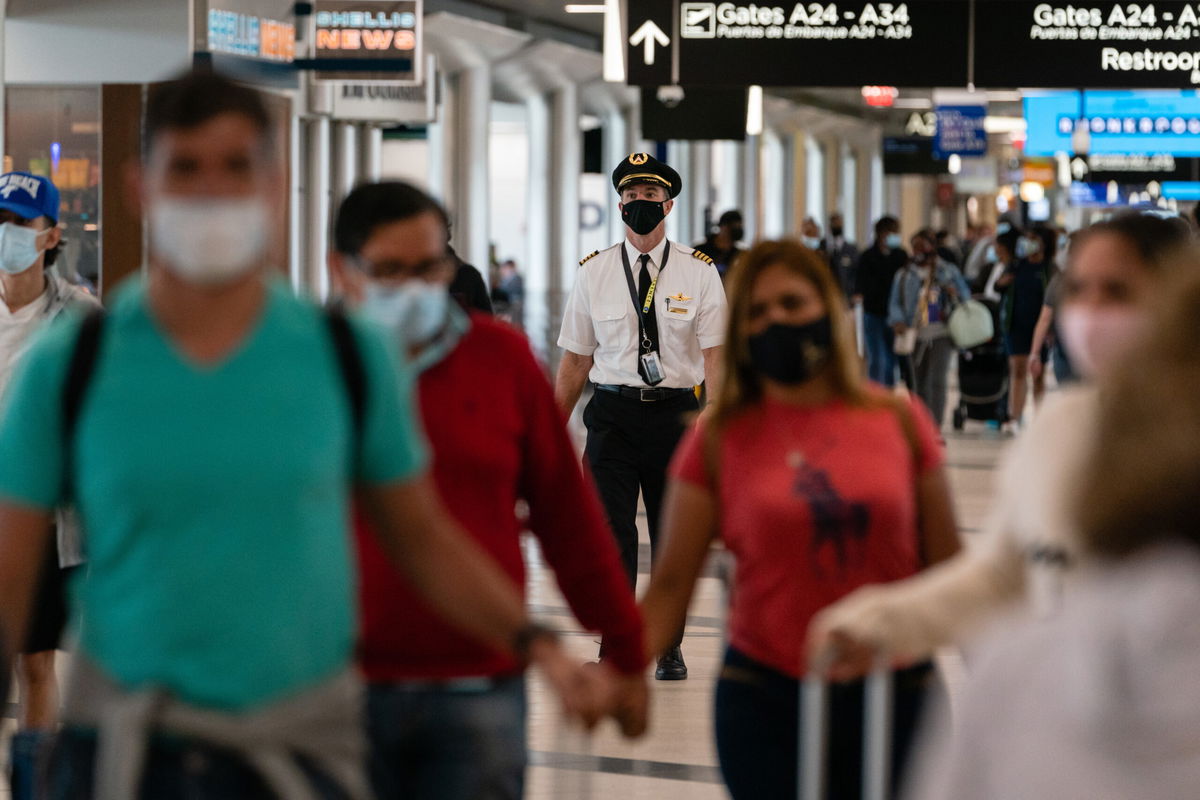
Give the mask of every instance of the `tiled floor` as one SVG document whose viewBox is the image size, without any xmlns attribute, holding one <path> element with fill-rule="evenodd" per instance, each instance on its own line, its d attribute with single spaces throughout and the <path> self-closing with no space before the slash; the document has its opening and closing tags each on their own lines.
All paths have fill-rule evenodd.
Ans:
<svg viewBox="0 0 1200 800">
<path fill-rule="evenodd" d="M 553 702 L 533 675 L 528 740 L 531 754 L 527 796 L 528 800 L 659 800 L 676 797 L 688 800 L 718 800 L 726 797 L 717 766 L 711 734 L 711 695 L 722 649 L 723 604 L 721 584 L 715 577 L 703 577 L 690 612 L 684 650 L 691 676 L 688 681 L 652 684 L 652 730 L 645 738 L 632 742 L 622 739 L 610 723 L 590 737 L 564 725 Z M 989 503 L 995 463 L 1007 440 L 973 422 L 965 434 L 951 434 L 947 443 L 948 463 L 960 524 L 966 536 L 978 530 Z M 553 575 L 543 566 L 533 542 L 526 544 L 530 567 L 530 602 L 536 614 L 566 632 L 567 646 L 581 659 L 594 659 L 597 648 L 592 636 L 580 631 L 553 583 Z M 648 578 L 649 553 L 642 519 L 643 543 L 641 587 Z M 956 681 L 957 663 L 949 659 L 947 678 L 952 687 Z M 5 719 L 0 727 L 0 745 L 4 743 L 12 721 Z M 0 779 L 0 800 L 7 800 L 4 782 Z M 0 764 L 8 752 L 0 752 Z"/>
<path fill-rule="evenodd" d="M 691 609 L 684 650 L 691 677 L 685 682 L 652 684 L 652 729 L 644 739 L 633 742 L 622 739 L 610 723 L 590 738 L 566 727 L 534 676 L 528 740 L 533 766 L 529 769 L 528 800 L 645 800 L 677 797 L 689 800 L 714 800 L 727 797 L 716 764 L 711 727 L 711 698 L 722 647 L 723 602 L 719 581 L 703 577 Z M 967 537 L 979 529 L 989 504 L 995 464 L 1007 440 L 975 423 L 969 423 L 966 433 L 948 436 L 947 459 L 960 525 Z M 539 614 L 570 633 L 566 641 L 579 658 L 595 658 L 593 637 L 580 633 L 553 585 L 552 577 L 531 552 L 531 600 Z M 960 664 L 951 654 L 941 659 L 947 683 L 953 688 L 960 680 Z M 649 561 L 643 521 L 643 567 Z M 644 569 L 638 581 L 643 588 L 648 577 Z"/>
</svg>

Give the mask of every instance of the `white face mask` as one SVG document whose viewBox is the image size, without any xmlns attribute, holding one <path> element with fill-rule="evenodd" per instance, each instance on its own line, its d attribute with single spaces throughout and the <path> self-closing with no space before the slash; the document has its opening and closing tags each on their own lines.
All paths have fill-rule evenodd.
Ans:
<svg viewBox="0 0 1200 800">
<path fill-rule="evenodd" d="M 170 270 L 180 277 L 199 284 L 216 285 L 230 282 L 246 274 L 260 264 L 267 247 L 267 229 L 270 222 L 268 204 L 256 195 L 243 198 L 205 199 L 162 198 L 150 206 L 151 246 Z"/>
<path fill-rule="evenodd" d="M 392 286 L 372 282 L 367 285 L 364 300 L 360 310 L 364 316 L 394 333 L 406 348 L 431 342 L 445 326 L 449 307 L 449 293 L 447 285 L 414 279 Z"/>
<path fill-rule="evenodd" d="M 48 233 L 49 229 L 40 231 L 10 222 L 0 224 L 0 271 L 12 275 L 23 273 L 32 267 L 37 261 L 41 251 L 36 242 L 41 235 Z"/>
<path fill-rule="evenodd" d="M 1136 342 L 1145 322 L 1145 314 L 1135 307 L 1129 306 L 1116 307 L 1097 310 L 1067 305 L 1061 311 L 1058 328 L 1072 365 L 1082 375 L 1088 378 L 1094 378 L 1101 375 L 1123 357 Z"/>
</svg>

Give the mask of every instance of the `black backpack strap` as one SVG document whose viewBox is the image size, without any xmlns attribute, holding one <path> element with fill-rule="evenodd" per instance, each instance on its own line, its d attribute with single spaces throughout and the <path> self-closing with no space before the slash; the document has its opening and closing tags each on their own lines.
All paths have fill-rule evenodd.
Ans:
<svg viewBox="0 0 1200 800">
<path fill-rule="evenodd" d="M 106 316 L 103 309 L 96 308 L 91 310 L 84 318 L 80 326 L 64 380 L 61 399 L 61 418 L 65 484 L 64 500 L 68 499 L 72 485 L 74 445 L 74 438 L 80 414 L 96 364 Z"/>
<path fill-rule="evenodd" d="M 325 314 L 336 356 L 350 406 L 354 438 L 354 462 L 357 469 L 362 449 L 362 441 L 364 434 L 367 397 L 367 381 L 366 370 L 356 338 L 350 323 L 343 310 L 338 307 L 328 307 Z"/>
</svg>

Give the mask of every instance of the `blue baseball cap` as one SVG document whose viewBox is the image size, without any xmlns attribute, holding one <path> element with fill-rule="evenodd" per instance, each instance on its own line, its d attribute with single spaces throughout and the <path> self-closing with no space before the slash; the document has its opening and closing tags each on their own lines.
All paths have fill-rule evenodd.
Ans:
<svg viewBox="0 0 1200 800">
<path fill-rule="evenodd" d="M 47 178 L 23 172 L 10 172 L 0 176 L 0 209 L 8 210 L 25 219 L 31 220 L 43 216 L 47 217 L 57 225 L 60 209 L 60 194 L 54 184 Z"/>
</svg>

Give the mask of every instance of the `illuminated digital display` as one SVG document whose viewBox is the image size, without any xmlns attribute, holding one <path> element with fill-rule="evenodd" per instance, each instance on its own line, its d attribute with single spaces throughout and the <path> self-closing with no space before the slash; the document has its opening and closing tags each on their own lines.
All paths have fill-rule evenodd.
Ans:
<svg viewBox="0 0 1200 800">
<path fill-rule="evenodd" d="M 976 0 L 976 46 L 975 81 L 980 85 L 1014 87 L 1082 87 L 1119 89 L 1200 87 L 1200 2 L 1175 0 L 1152 2 L 1036 2 L 1032 0 Z"/>
<path fill-rule="evenodd" d="M 1125 92 L 1060 92 L 1029 95 L 1024 100 L 1027 135 L 1025 152 L 1030 155 L 1053 155 L 1059 152 L 1072 153 L 1072 134 L 1078 119 L 1086 119 L 1090 133 L 1090 154 L 1167 154 L 1175 156 L 1200 156 L 1200 98 L 1195 91 Z"/>
<path fill-rule="evenodd" d="M 292 62 L 295 56 L 295 29 L 293 24 L 229 10 L 210 8 L 208 15 L 208 31 L 207 46 L 211 52 L 224 53 L 249 58 L 280 62 Z"/>
<path fill-rule="evenodd" d="M 318 76 L 324 79 L 379 80 L 394 83 L 416 83 L 420 82 L 421 44 L 421 7 L 418 0 L 318 0 L 315 4 L 316 40 L 316 59 L 330 63 L 329 69 L 322 69 Z M 388 61 L 387 65 L 369 73 L 347 68 L 359 60 Z"/>
</svg>

